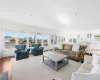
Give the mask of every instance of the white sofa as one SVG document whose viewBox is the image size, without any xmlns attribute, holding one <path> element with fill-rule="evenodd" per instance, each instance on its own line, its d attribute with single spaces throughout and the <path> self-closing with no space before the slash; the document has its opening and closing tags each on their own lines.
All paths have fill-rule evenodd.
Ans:
<svg viewBox="0 0 100 80">
<path fill-rule="evenodd" d="M 84 73 L 89 73 L 93 67 L 92 65 L 92 61 L 93 57 L 91 56 L 85 55 L 84 58 L 84 62 L 78 70 L 77 72 Z"/>
</svg>

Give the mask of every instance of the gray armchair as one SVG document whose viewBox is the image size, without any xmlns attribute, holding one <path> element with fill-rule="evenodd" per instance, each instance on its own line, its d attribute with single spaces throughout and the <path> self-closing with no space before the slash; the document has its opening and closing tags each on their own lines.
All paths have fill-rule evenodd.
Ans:
<svg viewBox="0 0 100 80">
<path fill-rule="evenodd" d="M 30 46 L 35 48 L 31 49 L 31 54 L 33 54 L 35 56 L 42 55 L 43 54 L 43 50 L 44 48 L 39 46 L 42 46 L 39 44 L 33 44 Z"/>
<path fill-rule="evenodd" d="M 15 45 L 15 49 L 16 48 L 14 51 L 16 60 L 24 59 L 29 57 L 29 52 L 30 50 L 26 48 L 26 45 L 22 44 L 17 44 L 19 45 Z"/>
</svg>

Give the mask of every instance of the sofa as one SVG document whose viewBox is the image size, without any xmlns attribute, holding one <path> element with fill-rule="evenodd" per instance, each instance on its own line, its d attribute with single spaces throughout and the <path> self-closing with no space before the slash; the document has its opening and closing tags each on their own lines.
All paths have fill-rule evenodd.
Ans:
<svg viewBox="0 0 100 80">
<path fill-rule="evenodd" d="M 30 46 L 34 48 L 31 49 L 31 54 L 33 54 L 35 56 L 42 55 L 43 53 L 43 48 L 44 50 L 43 46 L 42 48 L 40 44 L 33 44 Z"/>
<path fill-rule="evenodd" d="M 84 58 L 84 62 L 81 66 L 77 71 L 77 72 L 82 73 L 87 73 L 91 72 L 92 68 L 93 68 L 92 61 L 93 57 L 91 56 L 85 55 Z"/>
<path fill-rule="evenodd" d="M 62 45 L 62 49 L 55 50 L 57 51 L 55 52 L 61 53 L 67 55 L 68 55 L 69 58 L 77 61 L 83 61 L 84 59 L 85 50 L 87 47 L 88 46 L 84 46 L 79 44 L 78 46 L 76 45 L 77 43 L 75 45 L 71 44 L 64 44 Z M 76 49 L 78 50 L 75 50 Z"/>
<path fill-rule="evenodd" d="M 26 45 L 22 44 L 17 44 L 19 45 L 15 45 L 15 47 L 14 51 L 16 60 L 19 60 L 24 59 L 29 57 L 29 52 L 30 50 L 26 48 Z"/>
</svg>

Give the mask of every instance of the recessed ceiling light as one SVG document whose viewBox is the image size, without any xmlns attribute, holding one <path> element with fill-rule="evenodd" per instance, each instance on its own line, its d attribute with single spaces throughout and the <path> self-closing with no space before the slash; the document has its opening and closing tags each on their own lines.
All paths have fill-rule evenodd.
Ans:
<svg viewBox="0 0 100 80">
<path fill-rule="evenodd" d="M 76 12 L 75 15 L 78 15 Z"/>
<path fill-rule="evenodd" d="M 65 15 L 60 15 L 58 21 L 59 19 L 59 22 L 65 25 L 69 25 L 70 24 L 69 21 L 68 17 Z"/>
<path fill-rule="evenodd" d="M 99 23 L 99 21 L 96 22 Z"/>
<path fill-rule="evenodd" d="M 32 16 L 32 14 L 29 15 Z"/>
<path fill-rule="evenodd" d="M 67 5 L 70 6 L 70 4 Z"/>
<path fill-rule="evenodd" d="M 73 14 L 76 16 L 79 14 L 77 13 Z"/>
</svg>

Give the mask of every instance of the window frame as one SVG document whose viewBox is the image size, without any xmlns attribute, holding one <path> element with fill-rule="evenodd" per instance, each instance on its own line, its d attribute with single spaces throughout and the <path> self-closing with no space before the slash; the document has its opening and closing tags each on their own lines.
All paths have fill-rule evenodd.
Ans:
<svg viewBox="0 0 100 80">
<path fill-rule="evenodd" d="M 33 36 L 34 34 L 35 40 L 35 45 L 36 43 L 36 33 L 27 33 L 28 43 L 27 47 L 28 46 L 30 46 L 29 37 L 31 34 Z"/>
<path fill-rule="evenodd" d="M 2 43 L 3 41 L 2 45 L 2 49 L 5 50 L 10 50 L 12 49 L 8 48 L 9 49 L 5 48 L 5 37 L 4 33 L 7 32 L 14 32 L 15 34 L 15 44 L 17 44 L 17 32 L 12 30 L 4 30 L 2 34 L 3 34 L 2 37 L 3 40 Z"/>
</svg>

